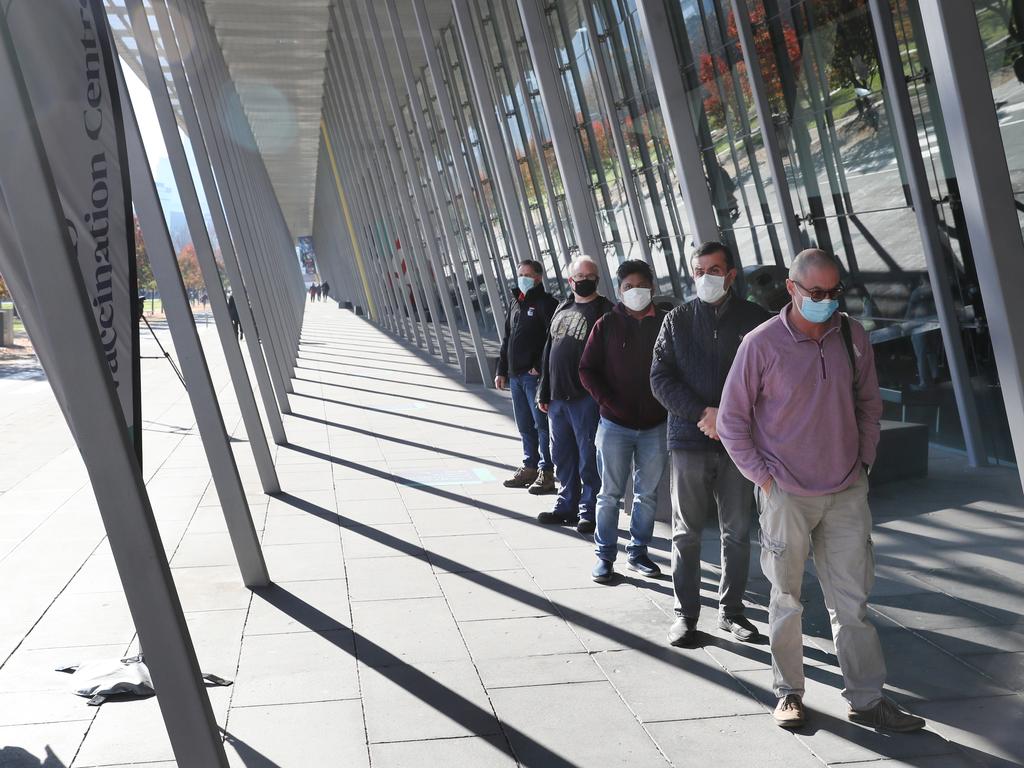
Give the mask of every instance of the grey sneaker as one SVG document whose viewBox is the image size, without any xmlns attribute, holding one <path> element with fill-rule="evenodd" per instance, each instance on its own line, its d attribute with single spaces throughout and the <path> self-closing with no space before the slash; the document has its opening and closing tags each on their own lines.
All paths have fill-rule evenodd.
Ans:
<svg viewBox="0 0 1024 768">
<path fill-rule="evenodd" d="M 866 710 L 849 710 L 848 719 L 853 722 L 883 731 L 902 733 L 910 732 L 922 729 L 927 724 L 924 719 L 913 715 L 899 708 L 895 703 L 883 697 L 874 707 Z"/>
<path fill-rule="evenodd" d="M 729 616 L 720 615 L 719 620 L 719 629 L 729 632 L 740 642 L 757 642 L 760 638 L 760 634 L 757 628 L 747 619 L 743 615 Z"/>
</svg>

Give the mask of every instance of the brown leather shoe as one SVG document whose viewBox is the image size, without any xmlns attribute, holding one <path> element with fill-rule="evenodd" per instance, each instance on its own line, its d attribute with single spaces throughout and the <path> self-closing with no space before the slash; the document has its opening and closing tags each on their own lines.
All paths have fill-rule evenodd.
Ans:
<svg viewBox="0 0 1024 768">
<path fill-rule="evenodd" d="M 536 468 L 531 468 L 523 466 L 519 468 L 513 476 L 507 480 L 503 482 L 504 487 L 511 488 L 528 488 L 537 480 L 539 472 Z"/>
<path fill-rule="evenodd" d="M 785 728 L 798 728 L 803 726 L 806 720 L 806 714 L 800 695 L 796 694 L 790 694 L 780 699 L 773 713 L 773 716 L 778 726 Z"/>
<path fill-rule="evenodd" d="M 534 482 L 529 488 L 529 493 L 536 495 L 547 495 L 556 493 L 555 477 L 552 470 L 544 470 L 539 472 Z"/>
</svg>

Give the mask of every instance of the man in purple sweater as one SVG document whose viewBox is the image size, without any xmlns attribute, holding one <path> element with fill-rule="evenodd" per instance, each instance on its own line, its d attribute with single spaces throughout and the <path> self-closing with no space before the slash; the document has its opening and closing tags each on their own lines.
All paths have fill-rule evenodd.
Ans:
<svg viewBox="0 0 1024 768">
<path fill-rule="evenodd" d="M 782 727 L 800 727 L 805 722 L 801 587 L 805 564 L 810 548 L 829 613 L 851 721 L 901 733 L 922 728 L 925 721 L 901 710 L 882 694 L 886 670 L 878 635 L 865 614 L 874 576 L 867 475 L 876 456 L 882 408 L 870 338 L 859 323 L 835 312 L 843 289 L 837 259 L 822 250 L 808 249 L 795 256 L 786 286 L 793 300 L 780 314 L 744 337 L 726 382 L 717 421 L 719 436 L 740 472 L 755 484 L 761 527 L 761 568 L 772 585 L 769 610 L 769 629 L 776 697 L 775 721 Z"/>
</svg>

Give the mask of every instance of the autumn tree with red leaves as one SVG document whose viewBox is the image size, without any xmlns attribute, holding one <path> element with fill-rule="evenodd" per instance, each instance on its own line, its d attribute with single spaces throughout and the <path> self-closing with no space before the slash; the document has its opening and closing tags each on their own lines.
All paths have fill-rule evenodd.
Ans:
<svg viewBox="0 0 1024 768">
<path fill-rule="evenodd" d="M 726 117 L 725 102 L 734 98 L 734 87 L 733 78 L 738 76 L 744 99 L 750 101 L 751 93 L 745 63 L 741 58 L 743 49 L 737 42 L 737 61 L 734 72 L 723 55 L 705 52 L 700 56 L 698 74 L 705 91 L 704 108 L 711 123 L 723 125 Z M 775 50 L 770 32 L 765 22 L 766 13 L 762 4 L 750 10 L 750 19 L 754 37 L 754 44 L 772 111 L 784 111 L 785 105 L 782 84 L 777 64 Z M 781 22 L 786 53 L 791 65 L 795 67 L 799 64 L 802 52 L 797 33 L 789 23 Z M 737 39 L 737 28 L 734 12 L 730 11 L 727 18 L 728 37 L 732 39 Z"/>
<path fill-rule="evenodd" d="M 181 251 L 178 255 L 177 259 L 183 282 L 187 290 L 201 291 L 204 287 L 204 282 L 195 249 L 193 245 L 189 242 Z"/>
</svg>

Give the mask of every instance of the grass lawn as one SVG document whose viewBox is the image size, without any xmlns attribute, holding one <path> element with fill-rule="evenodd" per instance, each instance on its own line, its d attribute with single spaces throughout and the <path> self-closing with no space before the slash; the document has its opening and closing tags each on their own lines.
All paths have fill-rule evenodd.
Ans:
<svg viewBox="0 0 1024 768">
<path fill-rule="evenodd" d="M 24 333 L 25 329 L 22 321 L 19 317 L 15 317 L 13 323 L 13 329 L 15 334 Z M 6 300 L 4 301 L 0 301 L 0 310 L 13 310 L 13 302 Z"/>
</svg>

